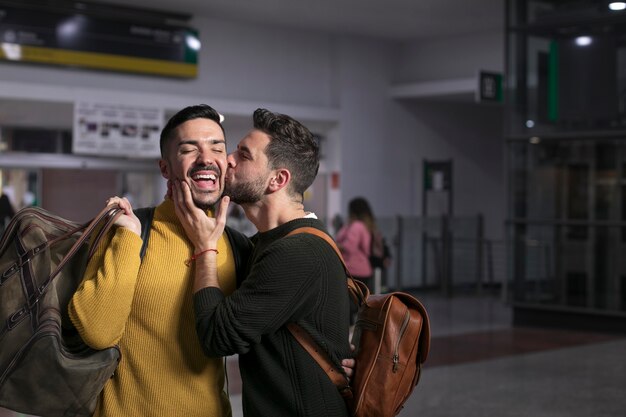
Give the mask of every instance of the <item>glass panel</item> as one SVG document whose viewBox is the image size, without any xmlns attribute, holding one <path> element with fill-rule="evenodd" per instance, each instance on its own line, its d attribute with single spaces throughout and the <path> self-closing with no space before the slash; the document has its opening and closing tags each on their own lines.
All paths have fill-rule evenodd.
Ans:
<svg viewBox="0 0 626 417">
<path fill-rule="evenodd" d="M 514 299 L 518 301 L 581 308 L 605 310 L 624 310 L 624 277 L 626 273 L 626 260 L 622 260 L 626 247 L 626 188 L 626 138 L 620 139 L 558 140 L 538 142 L 518 141 L 509 143 L 510 177 L 513 185 L 510 193 L 512 221 L 510 231 Z"/>
<path fill-rule="evenodd" d="M 562 1 L 510 1 L 507 28 L 507 81 L 509 110 L 507 129 L 509 135 L 534 135 L 561 134 L 568 132 L 579 134 L 586 131 L 613 131 L 626 129 L 626 26 L 623 15 L 610 11 L 606 5 L 598 2 Z"/>
</svg>

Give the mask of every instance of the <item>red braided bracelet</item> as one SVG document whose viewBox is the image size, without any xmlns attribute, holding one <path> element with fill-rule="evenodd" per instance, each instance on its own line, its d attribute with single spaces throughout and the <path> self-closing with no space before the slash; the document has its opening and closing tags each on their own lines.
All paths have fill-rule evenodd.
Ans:
<svg viewBox="0 0 626 417">
<path fill-rule="evenodd" d="M 209 249 L 204 250 L 193 255 L 192 257 L 185 261 L 185 265 L 189 267 L 193 261 L 194 261 L 199 257 L 204 254 L 208 252 L 214 252 L 217 254 L 219 254 L 218 250 L 213 248 L 209 248 Z"/>
</svg>

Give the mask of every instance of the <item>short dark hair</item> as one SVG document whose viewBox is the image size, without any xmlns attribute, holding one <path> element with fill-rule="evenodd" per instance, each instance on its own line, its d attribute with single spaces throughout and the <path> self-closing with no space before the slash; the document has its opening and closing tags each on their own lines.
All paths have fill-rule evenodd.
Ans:
<svg viewBox="0 0 626 417">
<path fill-rule="evenodd" d="M 181 110 L 171 117 L 163 129 L 160 136 L 160 145 L 161 157 L 164 158 L 166 153 L 164 151 L 166 142 L 172 139 L 173 133 L 178 126 L 190 120 L 201 118 L 209 119 L 217 123 L 225 136 L 225 132 L 220 119 L 220 114 L 214 109 L 212 107 L 205 104 L 200 104 L 198 105 L 189 106 Z"/>
<path fill-rule="evenodd" d="M 291 173 L 291 194 L 303 195 L 313 182 L 318 172 L 319 166 L 319 145 L 309 130 L 298 121 L 286 115 L 272 112 L 266 109 L 260 108 L 254 112 L 253 117 L 254 128 L 263 132 L 270 137 L 270 141 L 265 150 L 267 156 L 272 169 L 286 167 Z"/>
</svg>

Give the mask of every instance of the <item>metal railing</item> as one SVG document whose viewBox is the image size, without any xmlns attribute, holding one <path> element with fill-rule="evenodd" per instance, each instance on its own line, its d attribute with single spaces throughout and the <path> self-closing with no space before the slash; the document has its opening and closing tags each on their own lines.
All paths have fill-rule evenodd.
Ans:
<svg viewBox="0 0 626 417">
<path fill-rule="evenodd" d="M 514 303 L 576 311 L 615 312 L 626 312 L 626 262 L 623 255 L 626 251 L 626 222 L 566 220 L 517 220 L 508 221 L 511 298 Z"/>
<path fill-rule="evenodd" d="M 491 240 L 484 237 L 484 229 L 482 216 L 466 217 L 412 217 L 401 216 L 377 218 L 378 226 L 392 249 L 393 265 L 382 275 L 381 290 L 392 289 L 404 290 L 419 289 L 437 290 L 449 297 L 455 293 L 471 291 L 479 294 L 486 290 L 499 291 L 506 288 L 506 248 L 503 240 Z"/>
</svg>

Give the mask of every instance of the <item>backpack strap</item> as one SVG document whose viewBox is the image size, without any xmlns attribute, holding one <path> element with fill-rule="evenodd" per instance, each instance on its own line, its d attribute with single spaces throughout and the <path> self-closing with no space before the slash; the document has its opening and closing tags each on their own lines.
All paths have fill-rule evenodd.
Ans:
<svg viewBox="0 0 626 417">
<path fill-rule="evenodd" d="M 135 215 L 138 217 L 141 223 L 141 236 L 143 243 L 140 252 L 140 259 L 143 260 L 146 250 L 148 242 L 150 236 L 151 226 L 155 211 L 155 207 L 145 207 L 133 210 Z"/>
<path fill-rule="evenodd" d="M 348 379 L 340 372 L 338 372 L 336 365 L 329 359 L 327 355 L 304 329 L 294 322 L 287 324 L 287 328 L 299 343 L 312 357 L 324 371 L 346 400 L 351 399 L 353 395 Z M 321 238 L 329 244 L 335 251 L 341 261 L 345 271 L 349 290 L 357 302 L 359 306 L 364 303 L 369 295 L 369 290 L 365 284 L 352 278 L 339 249 L 333 239 L 326 233 L 317 228 L 309 227 L 303 227 L 292 230 L 287 236 L 303 233 L 313 234 Z"/>
<path fill-rule="evenodd" d="M 365 302 L 370 294 L 368 287 L 362 282 L 353 278 L 350 273 L 346 265 L 340 250 L 334 240 L 325 232 L 319 229 L 312 227 L 301 227 L 294 230 L 287 234 L 287 236 L 303 233 L 312 234 L 321 238 L 325 241 L 332 247 L 342 263 L 346 274 L 348 288 L 356 304 L 359 306 Z"/>
<path fill-rule="evenodd" d="M 150 234 L 152 221 L 154 216 L 155 207 L 146 207 L 144 208 L 134 209 L 133 211 L 140 221 L 141 225 L 141 231 L 140 236 L 142 239 L 142 244 L 140 252 L 140 259 L 143 260 L 146 250 Z M 103 235 L 107 233 L 117 218 L 123 212 L 119 211 L 120 214 L 114 218 L 110 217 L 107 224 L 101 228 L 95 240 L 96 243 L 91 245 L 91 247 L 88 253 L 88 260 L 92 257 L 98 247 L 97 242 L 99 242 Z"/>
<path fill-rule="evenodd" d="M 294 322 L 287 324 L 287 328 L 293 336 L 307 352 L 318 364 L 337 388 L 344 399 L 351 399 L 353 396 L 348 378 L 340 372 L 334 363 L 330 360 L 328 356 L 305 330 L 300 326 Z"/>
</svg>

